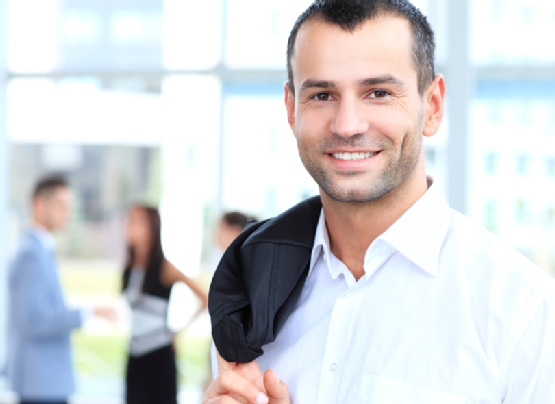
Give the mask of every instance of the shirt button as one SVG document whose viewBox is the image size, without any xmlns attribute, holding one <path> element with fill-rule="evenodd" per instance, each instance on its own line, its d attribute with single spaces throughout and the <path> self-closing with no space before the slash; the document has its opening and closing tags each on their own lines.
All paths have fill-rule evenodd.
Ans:
<svg viewBox="0 0 555 404">
<path fill-rule="evenodd" d="M 336 363 L 332 363 L 330 366 L 330 370 L 333 372 L 336 371 L 337 367 L 337 364 Z"/>
<path fill-rule="evenodd" d="M 349 299 L 355 298 L 354 297 L 356 293 L 352 291 L 350 292 L 345 296 Z"/>
</svg>

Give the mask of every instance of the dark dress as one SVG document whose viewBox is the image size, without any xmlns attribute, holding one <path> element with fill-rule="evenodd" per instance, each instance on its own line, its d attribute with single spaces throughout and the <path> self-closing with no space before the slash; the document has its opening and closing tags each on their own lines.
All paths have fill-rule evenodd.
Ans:
<svg viewBox="0 0 555 404">
<path fill-rule="evenodd" d="M 160 273 L 162 265 L 158 266 L 156 274 L 148 273 L 148 283 L 142 291 L 145 272 L 136 269 L 132 270 L 124 279 L 125 291 L 131 307 L 132 315 L 131 337 L 126 375 L 126 404 L 177 404 L 177 375 L 174 349 L 172 345 L 172 336 L 167 326 L 167 310 L 171 289 L 160 282 Z"/>
</svg>

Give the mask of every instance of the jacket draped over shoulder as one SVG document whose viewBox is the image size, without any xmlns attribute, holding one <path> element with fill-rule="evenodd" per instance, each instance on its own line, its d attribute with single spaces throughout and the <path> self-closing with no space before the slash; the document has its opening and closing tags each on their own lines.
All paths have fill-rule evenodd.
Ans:
<svg viewBox="0 0 555 404">
<path fill-rule="evenodd" d="M 211 318 L 213 340 L 220 355 L 228 362 L 249 363 L 263 354 L 262 346 L 274 341 L 281 328 L 295 307 L 308 273 L 315 234 L 322 207 L 320 197 L 314 197 L 299 204 L 273 219 L 248 225 L 238 238 L 233 242 L 223 256 L 214 275 L 210 289 L 208 306 Z"/>
</svg>

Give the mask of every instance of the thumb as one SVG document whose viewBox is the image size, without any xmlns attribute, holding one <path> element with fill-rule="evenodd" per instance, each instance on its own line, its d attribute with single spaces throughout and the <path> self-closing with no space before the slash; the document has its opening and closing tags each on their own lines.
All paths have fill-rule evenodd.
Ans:
<svg viewBox="0 0 555 404">
<path fill-rule="evenodd" d="M 270 369 L 265 372 L 264 377 L 264 386 L 266 390 L 267 394 L 269 398 L 269 404 L 289 404 L 290 400 L 287 385 L 282 381 L 281 381 L 273 370 Z"/>
</svg>

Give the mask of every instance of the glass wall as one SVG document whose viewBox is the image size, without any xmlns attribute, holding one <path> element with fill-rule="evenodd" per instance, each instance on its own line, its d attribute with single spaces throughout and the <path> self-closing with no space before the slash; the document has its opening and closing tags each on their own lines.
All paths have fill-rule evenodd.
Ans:
<svg viewBox="0 0 555 404">
<path fill-rule="evenodd" d="M 477 83 L 471 110 L 472 158 L 470 166 L 471 174 L 471 197 L 470 216 L 513 245 L 548 272 L 555 275 L 555 224 L 552 218 L 555 206 L 555 193 L 551 192 L 555 183 L 553 168 L 555 153 L 555 49 L 540 38 L 551 38 L 555 33 L 555 3 L 548 0 L 491 0 L 472 2 L 472 61 L 477 72 Z"/>
<path fill-rule="evenodd" d="M 128 314 L 120 293 L 120 279 L 124 256 L 123 223 L 126 208 L 136 200 L 161 206 L 164 248 L 169 259 L 207 288 L 218 255 L 212 235 L 223 210 L 241 210 L 262 219 L 278 213 L 319 191 L 300 163 L 283 105 L 286 39 L 296 18 L 311 1 L 209 0 L 198 2 L 183 0 L 19 0 L 10 2 L 6 126 L 9 143 L 8 249 L 13 252 L 19 236 L 29 223 L 29 194 L 36 178 L 47 171 L 63 172 L 70 178 L 75 198 L 71 226 L 58 240 L 63 285 L 71 305 L 102 303 L 118 306 L 122 321 L 114 325 L 97 320 L 73 335 L 78 384 L 77 398 L 98 401 L 120 399 L 128 333 Z M 549 191 L 555 186 L 555 50 L 540 39 L 555 36 L 555 6 L 551 0 L 469 0 L 472 81 L 469 123 L 470 156 L 467 162 L 469 216 L 519 249 L 549 273 L 555 274 L 555 193 Z M 183 399 L 198 400 L 208 372 L 209 321 L 206 315 L 178 336 L 180 379 Z M 449 0 L 414 0 L 428 15 L 437 35 L 437 70 L 449 77 L 449 57 L 457 50 L 449 49 L 448 30 L 450 23 Z M 439 133 L 424 143 L 428 172 L 444 190 L 452 163 L 448 157 L 449 115 Z M 180 287 L 173 296 L 172 323 L 178 329 L 193 311 L 190 293 Z"/>
</svg>

